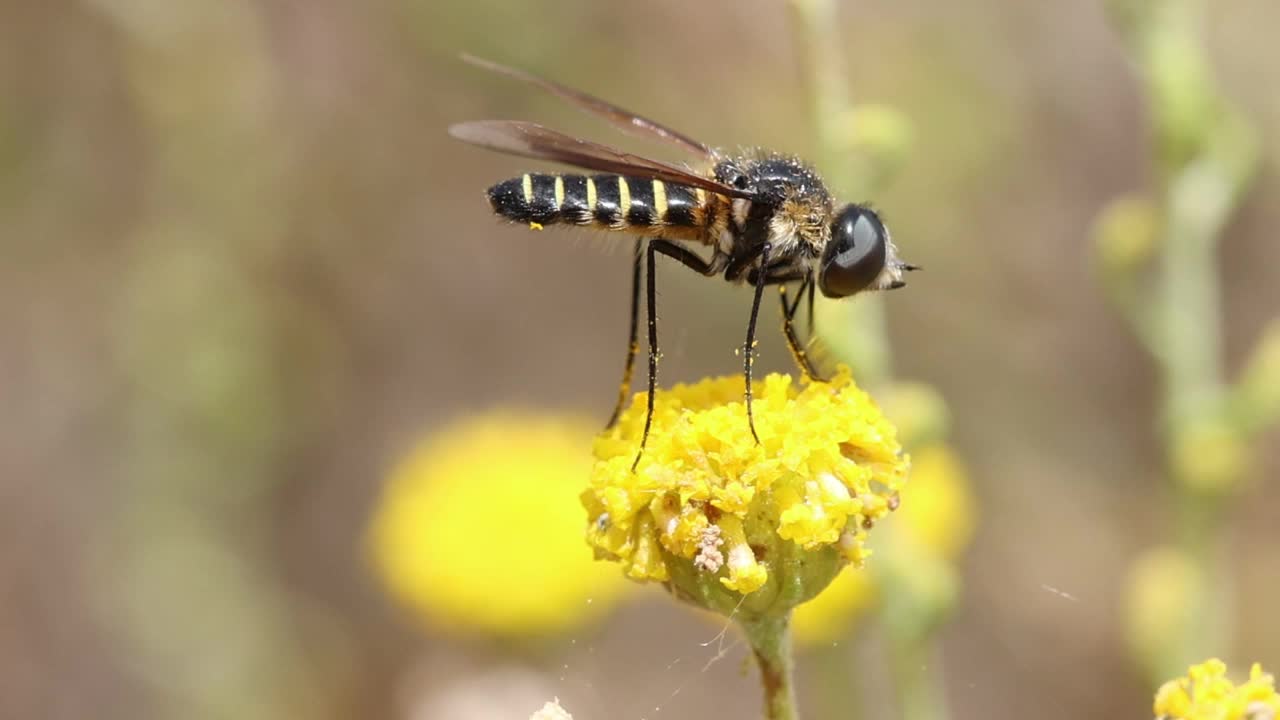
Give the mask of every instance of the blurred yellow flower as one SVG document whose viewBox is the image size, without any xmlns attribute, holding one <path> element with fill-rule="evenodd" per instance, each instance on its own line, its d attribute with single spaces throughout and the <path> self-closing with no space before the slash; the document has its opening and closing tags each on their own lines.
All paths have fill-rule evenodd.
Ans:
<svg viewBox="0 0 1280 720">
<path fill-rule="evenodd" d="M 1252 461 L 1250 444 L 1232 423 L 1223 418 L 1208 417 L 1188 426 L 1174 438 L 1171 449 L 1171 464 L 1176 480 L 1197 491 L 1208 493 L 1219 493 L 1233 489 L 1248 473 Z"/>
<path fill-rule="evenodd" d="M 1226 678 L 1226 665 L 1219 659 L 1210 659 L 1189 669 L 1188 676 L 1175 679 L 1164 684 L 1156 693 L 1153 710 L 1155 716 L 1161 720 L 1273 720 L 1280 711 L 1280 699 L 1275 690 L 1273 677 L 1263 672 L 1260 665 L 1253 664 L 1247 682 L 1237 686 Z"/>
<path fill-rule="evenodd" d="M 797 607 L 792 616 L 792 632 L 798 646 L 812 646 L 822 643 L 831 643 L 844 636 L 854 622 L 878 603 L 878 587 L 870 572 L 850 570 L 841 573 L 828 588 L 813 599 Z"/>
<path fill-rule="evenodd" d="M 908 541 L 916 545 L 923 551 L 949 561 L 955 561 L 972 539 L 976 517 L 975 503 L 971 494 L 969 477 L 962 461 L 952 449 L 945 445 L 937 444 L 914 452 L 911 480 L 904 489 L 902 495 L 903 510 L 894 522 Z"/>
<path fill-rule="evenodd" d="M 845 572 L 835 579 L 829 589 L 796 609 L 793 619 L 793 629 L 798 643 L 810 645 L 831 641 L 842 636 L 862 613 L 872 608 L 879 599 L 879 579 L 882 565 L 892 564 L 894 571 L 906 574 L 916 573 L 922 575 L 910 584 L 915 589 L 937 588 L 942 594 L 951 590 L 949 573 L 937 574 L 957 559 L 972 538 L 976 513 L 967 473 L 960 458 L 948 446 L 936 444 L 913 452 L 910 479 L 901 492 L 901 508 L 885 524 L 886 535 L 877 535 L 870 543 L 879 555 L 873 572 Z"/>
<path fill-rule="evenodd" d="M 1203 574 L 1191 556 L 1176 547 L 1160 546 L 1146 550 L 1137 557 L 1129 570 L 1125 598 L 1125 633 L 1129 648 L 1155 678 L 1163 677 L 1168 667 L 1169 659 L 1183 654 L 1177 650 L 1184 629 L 1198 623 L 1197 614 L 1205 583 Z"/>
<path fill-rule="evenodd" d="M 789 376 L 773 374 L 753 385 L 755 426 L 761 442 L 756 444 L 748 425 L 739 375 L 675 386 L 656 395 L 652 434 L 635 473 L 630 470 L 644 424 L 647 395 L 638 393 L 615 427 L 597 436 L 591 486 L 581 497 L 591 519 L 587 539 L 601 557 L 619 561 L 632 579 L 664 582 L 682 598 L 719 612 L 750 616 L 781 613 L 819 593 L 846 563 L 860 565 L 868 553 L 864 545 L 868 528 L 894 508 L 909 465 L 896 439 L 895 429 L 843 368 L 830 383 L 812 382 L 798 388 Z"/>
<path fill-rule="evenodd" d="M 951 422 L 950 415 L 945 399 L 935 388 L 924 383 L 909 381 L 896 381 L 887 386 L 881 399 L 881 405 L 886 415 L 892 419 L 899 430 L 899 439 L 906 448 L 927 447 L 941 442 L 948 436 Z"/>
<path fill-rule="evenodd" d="M 1128 274 L 1148 262 L 1155 254 L 1160 238 L 1161 217 L 1150 199 L 1139 195 L 1131 195 L 1114 200 L 1104 209 L 1095 222 L 1094 235 L 1098 257 L 1103 271 L 1109 274 Z"/>
<path fill-rule="evenodd" d="M 568 629 L 604 612 L 627 585 L 613 567 L 595 561 L 582 540 L 584 518 L 574 499 L 585 483 L 590 467 L 590 438 L 595 430 L 586 422 L 530 413 L 497 412 L 468 420 L 427 438 L 392 470 L 370 528 L 371 551 L 376 570 L 393 597 L 443 628 L 514 636 L 548 634 Z"/>
</svg>

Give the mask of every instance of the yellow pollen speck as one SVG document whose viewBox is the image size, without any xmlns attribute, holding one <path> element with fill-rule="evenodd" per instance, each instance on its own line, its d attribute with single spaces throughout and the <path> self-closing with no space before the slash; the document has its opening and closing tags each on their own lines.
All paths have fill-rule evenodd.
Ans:
<svg viewBox="0 0 1280 720">
<path fill-rule="evenodd" d="M 533 192 L 531 175 L 526 173 L 522 178 L 522 186 L 523 196 L 526 204 L 531 204 L 533 200 Z"/>
<path fill-rule="evenodd" d="M 627 180 L 621 176 L 617 177 L 619 193 L 619 204 L 621 220 L 624 221 L 629 213 L 631 205 L 630 189 Z"/>
<path fill-rule="evenodd" d="M 528 227 L 532 230 L 539 231 L 544 229 L 544 226 L 542 224 L 535 222 L 530 222 Z"/>
<path fill-rule="evenodd" d="M 565 192 L 564 182 L 562 176 L 556 175 L 554 182 L 555 203 L 557 209 L 561 208 L 564 204 Z"/>
<path fill-rule="evenodd" d="M 656 224 L 664 223 L 668 209 L 668 204 L 665 189 L 665 184 L 660 180 L 654 179 L 652 183 L 654 199 L 655 215 Z"/>
</svg>

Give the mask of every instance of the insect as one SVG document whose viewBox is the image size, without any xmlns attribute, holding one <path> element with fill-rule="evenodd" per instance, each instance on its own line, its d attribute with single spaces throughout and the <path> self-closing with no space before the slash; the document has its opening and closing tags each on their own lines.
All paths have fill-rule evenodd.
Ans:
<svg viewBox="0 0 1280 720">
<path fill-rule="evenodd" d="M 831 299 L 904 286 L 903 273 L 919 268 L 900 260 L 887 228 L 873 209 L 855 202 L 838 206 L 815 171 L 796 157 L 760 150 L 729 155 L 653 121 L 561 84 L 475 57 L 462 56 L 469 63 L 543 89 L 629 133 L 671 144 L 693 155 L 696 165 L 686 168 L 573 137 L 527 121 L 474 121 L 453 125 L 448 131 L 457 139 L 503 153 L 558 162 L 597 173 L 592 175 L 527 173 L 489 187 L 487 196 L 495 214 L 538 230 L 549 224 L 575 225 L 636 235 L 633 258 L 630 337 L 618 399 L 607 427 L 615 424 L 629 392 L 638 348 L 638 323 L 642 275 L 647 314 L 648 356 L 648 408 L 642 438 L 632 469 L 640 462 L 652 423 L 659 354 L 656 319 L 656 257 L 661 254 L 707 277 L 721 276 L 730 283 L 752 285 L 754 292 L 742 353 L 747 419 L 756 442 L 751 385 L 757 318 L 765 286 L 780 287 L 784 336 L 795 361 L 808 378 L 819 377 L 796 332 L 794 322 L 802 297 L 807 299 L 809 332 L 812 336 L 815 289 Z M 798 283 L 794 301 L 787 301 L 786 284 Z M 694 250 L 700 245 L 710 249 L 709 258 Z"/>
</svg>

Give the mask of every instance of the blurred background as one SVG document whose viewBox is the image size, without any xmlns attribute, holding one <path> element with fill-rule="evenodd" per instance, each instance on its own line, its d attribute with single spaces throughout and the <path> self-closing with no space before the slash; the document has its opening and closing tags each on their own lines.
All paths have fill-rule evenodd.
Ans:
<svg viewBox="0 0 1280 720">
<path fill-rule="evenodd" d="M 802 41 L 783 3 L 444 1 L 147 3 L 121 0 L 0 3 L 0 717 L 522 718 L 555 695 L 578 717 L 754 717 L 759 693 L 736 637 L 651 590 L 585 587 L 579 606 L 591 620 L 531 636 L 456 623 L 406 602 L 368 548 L 385 481 L 420 444 L 475 415 L 502 408 L 580 418 L 588 436 L 611 411 L 625 348 L 630 242 L 576 230 L 530 231 L 494 221 L 482 196 L 488 184 L 543 166 L 461 145 L 445 134 L 450 122 L 516 117 L 673 159 L 533 90 L 458 62 L 462 50 L 555 78 L 646 114 L 717 146 L 760 145 L 809 157 L 840 174 L 815 144 Z M 927 269 L 885 301 L 895 374 L 930 384 L 949 404 L 949 444 L 965 461 L 980 519 L 958 572 L 963 588 L 939 640 L 952 717 L 1145 717 L 1152 687 L 1126 646 L 1125 587 L 1136 556 L 1170 537 L 1174 520 L 1158 421 L 1162 383 L 1149 356 L 1107 302 L 1094 266 L 1094 222 L 1113 199 L 1159 183 L 1141 76 L 1102 4 L 856 0 L 840 5 L 835 19 L 851 101 L 889 105 L 910 123 L 910 145 L 897 172 L 868 198 L 839 185 L 834 192 L 881 208 L 905 257 Z M 1257 164 L 1219 243 L 1223 365 L 1233 377 L 1280 306 L 1279 65 L 1273 39 L 1280 6 L 1270 0 L 1215 0 L 1198 23 L 1216 88 L 1255 132 Z M 1222 654 L 1280 666 L 1278 436 L 1258 434 L 1239 502 L 1223 503 L 1234 629 L 1220 639 Z M 667 265 L 659 268 L 664 384 L 734 371 L 750 293 Z M 853 717 L 830 690 L 856 679 L 870 708 L 884 678 L 872 633 L 854 633 L 800 659 L 801 698 L 815 717 Z M 484 529 L 484 512 L 442 501 L 414 521 Z M 770 314 L 758 368 L 790 372 L 790 359 Z M 494 581 L 493 604 L 545 588 Z M 420 549 L 425 561 L 466 551 L 440 542 Z"/>
</svg>

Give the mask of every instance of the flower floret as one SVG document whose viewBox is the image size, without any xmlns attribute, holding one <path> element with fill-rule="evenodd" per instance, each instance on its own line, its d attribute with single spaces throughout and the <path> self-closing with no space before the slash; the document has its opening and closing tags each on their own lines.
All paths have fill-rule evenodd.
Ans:
<svg viewBox="0 0 1280 720">
<path fill-rule="evenodd" d="M 867 395 L 854 384 L 846 368 L 831 381 L 796 385 L 789 376 L 773 374 L 754 384 L 753 412 L 758 444 L 748 424 L 740 377 L 728 376 L 675 387 L 656 395 L 653 423 L 646 448 L 634 473 L 631 467 L 644 425 L 647 397 L 641 392 L 615 425 L 597 438 L 591 484 L 581 497 L 589 513 L 588 540 L 599 556 L 619 561 L 631 578 L 664 582 L 692 571 L 731 591 L 747 595 L 765 588 L 789 560 L 833 576 L 842 564 L 863 560 L 866 529 L 893 509 L 908 468 L 894 429 Z M 803 553 L 820 553 L 822 562 L 817 562 Z"/>
<path fill-rule="evenodd" d="M 1169 681 L 1160 688 L 1155 697 L 1153 712 L 1157 718 L 1173 720 L 1256 720 L 1274 718 L 1280 710 L 1280 696 L 1276 694 L 1274 677 L 1264 672 L 1259 664 L 1252 665 L 1248 681 L 1239 685 L 1233 684 L 1226 676 L 1227 667 L 1221 660 L 1211 659 L 1190 668 L 1187 676 Z"/>
</svg>

